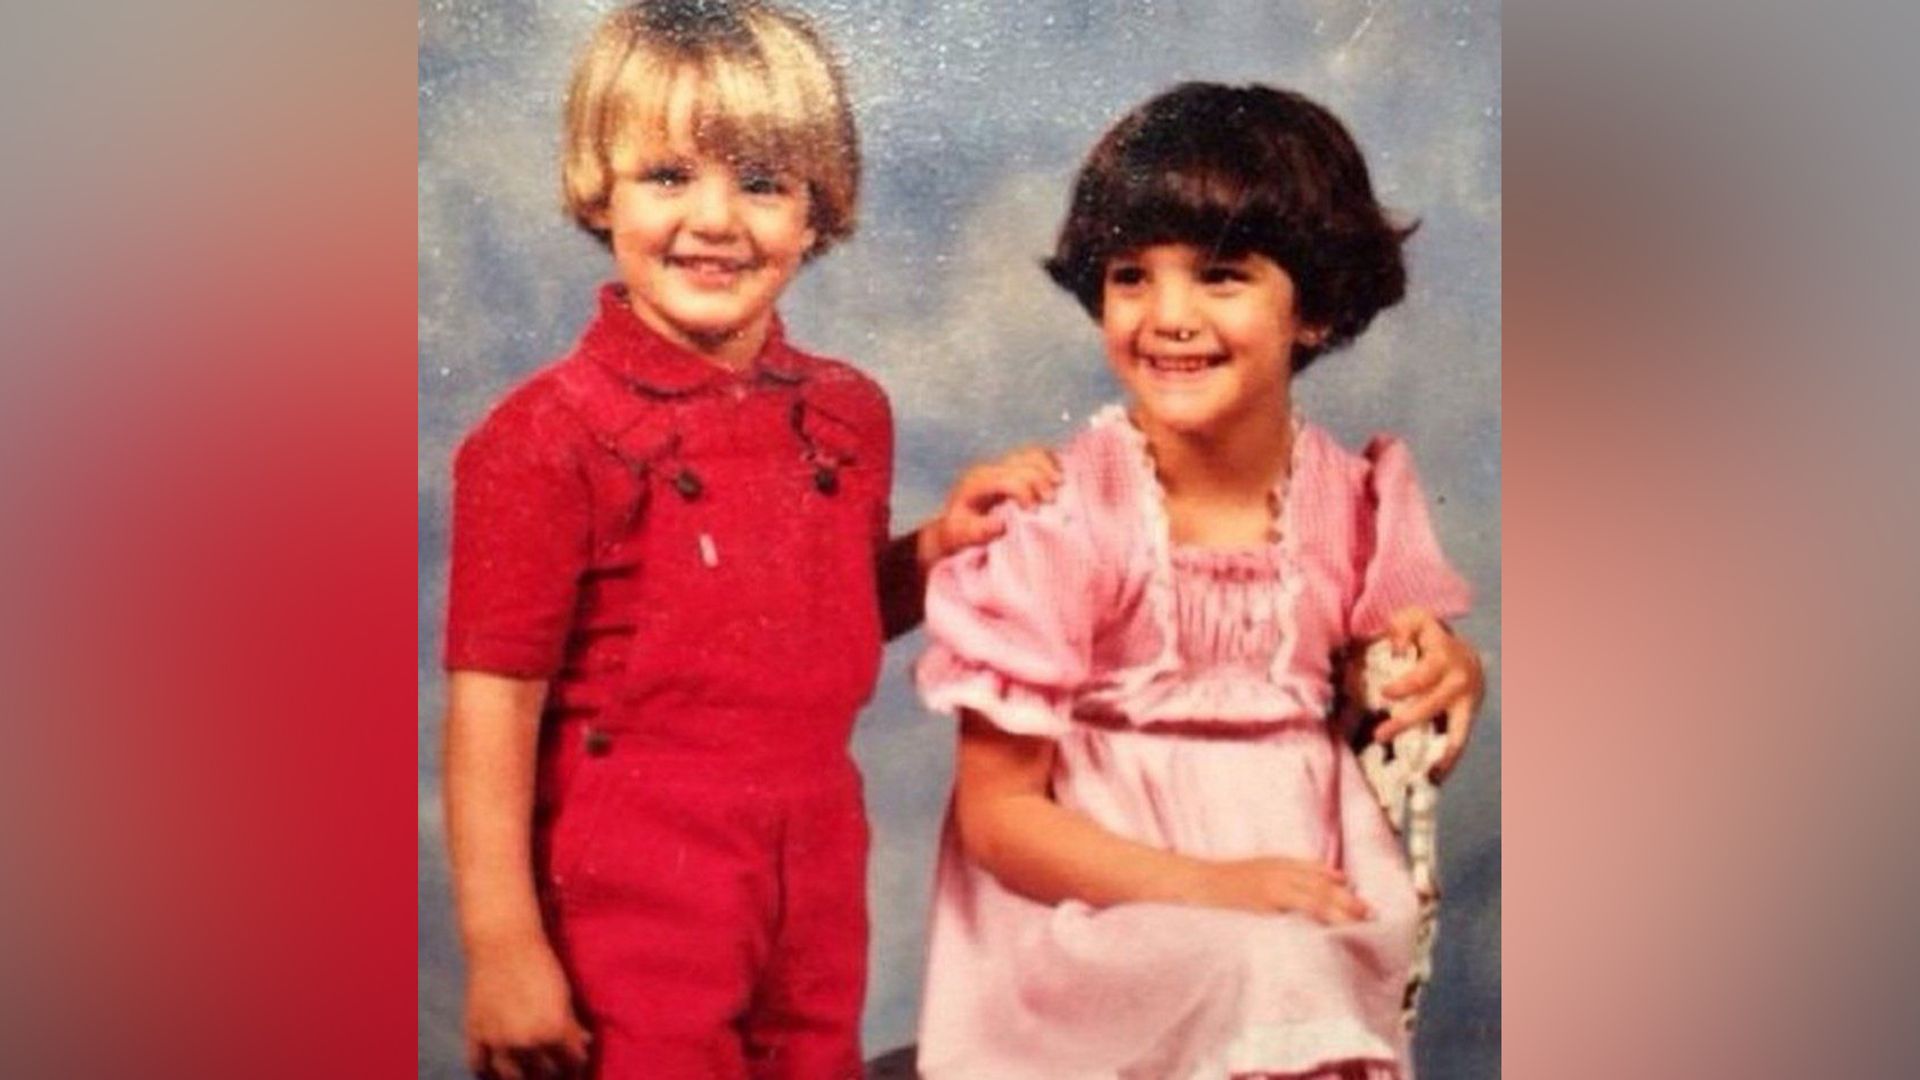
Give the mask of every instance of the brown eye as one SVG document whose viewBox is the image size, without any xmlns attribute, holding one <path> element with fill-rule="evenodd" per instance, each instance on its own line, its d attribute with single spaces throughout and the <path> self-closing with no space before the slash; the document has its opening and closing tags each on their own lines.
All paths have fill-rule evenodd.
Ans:
<svg viewBox="0 0 1920 1080">
<path fill-rule="evenodd" d="M 1121 264 L 1112 266 L 1108 270 L 1106 279 L 1109 284 L 1120 286 L 1129 286 L 1138 285 L 1144 282 L 1146 277 L 1144 269 L 1138 266 Z"/>
<path fill-rule="evenodd" d="M 763 166 L 755 166 L 742 169 L 736 178 L 742 192 L 751 195 L 782 195 L 791 191 L 791 185 L 779 171 Z"/>
<path fill-rule="evenodd" d="M 1200 276 L 1201 282 L 1206 285 L 1217 285 L 1238 284 L 1247 282 L 1252 279 L 1247 270 L 1236 264 L 1210 264 L 1202 269 Z"/>
</svg>

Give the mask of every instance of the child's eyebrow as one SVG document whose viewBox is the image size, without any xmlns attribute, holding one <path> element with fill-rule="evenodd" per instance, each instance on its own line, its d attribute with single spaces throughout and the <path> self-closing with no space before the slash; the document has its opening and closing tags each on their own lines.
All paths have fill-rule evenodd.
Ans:
<svg viewBox="0 0 1920 1080">
<path fill-rule="evenodd" d="M 744 157 L 734 160 L 732 166 L 737 172 L 776 176 L 790 176 L 797 175 L 797 169 L 790 165 L 784 165 L 773 159 L 761 157 Z"/>
</svg>

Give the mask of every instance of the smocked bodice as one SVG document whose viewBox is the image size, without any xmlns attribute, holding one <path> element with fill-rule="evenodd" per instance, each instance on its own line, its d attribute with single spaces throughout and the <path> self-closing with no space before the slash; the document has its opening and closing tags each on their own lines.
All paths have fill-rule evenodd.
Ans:
<svg viewBox="0 0 1920 1080">
<path fill-rule="evenodd" d="M 1238 672 L 1262 678 L 1284 634 L 1281 581 L 1284 562 L 1277 548 L 1223 551 L 1178 546 L 1172 550 L 1177 646 L 1183 666 L 1189 671 Z"/>
<path fill-rule="evenodd" d="M 1332 656 L 1347 642 L 1379 635 L 1393 611 L 1416 603 L 1444 616 L 1465 609 L 1466 587 L 1439 554 L 1404 446 L 1376 439 L 1364 457 L 1348 454 L 1312 424 L 1296 424 L 1290 462 L 1273 491 L 1273 541 L 1258 548 L 1217 550 L 1173 544 L 1166 501 L 1143 436 L 1119 409 L 1106 410 L 1060 455 L 1065 481 L 1051 503 L 1009 515 L 1006 534 L 991 544 L 956 554 L 934 570 L 928 595 L 927 622 L 932 647 L 916 669 L 923 693 L 936 709 L 981 711 L 1007 731 L 1058 736 L 1077 721 L 1163 732 L 1257 736 L 1325 717 L 1331 698 Z"/>
</svg>

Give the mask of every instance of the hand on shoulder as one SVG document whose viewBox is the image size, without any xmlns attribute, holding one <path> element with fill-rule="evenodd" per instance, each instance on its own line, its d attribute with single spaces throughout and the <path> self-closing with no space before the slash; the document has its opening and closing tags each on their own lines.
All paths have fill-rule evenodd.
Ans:
<svg viewBox="0 0 1920 1080">
<path fill-rule="evenodd" d="M 1027 509 L 1051 499 L 1062 481 L 1061 467 L 1052 452 L 1042 447 L 1023 447 L 992 461 L 974 464 L 964 471 L 954 484 L 942 509 L 920 529 L 918 552 L 925 568 L 958 551 L 990 541 L 1005 531 L 1005 523 L 992 511 L 1009 500 Z"/>
</svg>

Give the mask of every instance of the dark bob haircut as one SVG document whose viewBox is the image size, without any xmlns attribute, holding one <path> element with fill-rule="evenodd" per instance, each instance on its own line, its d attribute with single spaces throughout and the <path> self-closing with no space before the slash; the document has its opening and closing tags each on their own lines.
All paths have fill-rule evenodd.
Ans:
<svg viewBox="0 0 1920 1080">
<path fill-rule="evenodd" d="M 1108 260 L 1161 242 L 1191 244 L 1230 259 L 1260 253 L 1284 268 L 1295 285 L 1298 316 L 1305 325 L 1326 328 L 1326 338 L 1317 346 L 1295 346 L 1293 368 L 1303 370 L 1316 356 L 1347 344 L 1405 293 L 1405 272 L 1401 248 L 1416 226 L 1396 226 L 1375 199 L 1365 162 L 1346 128 L 1327 110 L 1301 95 L 1260 85 L 1237 87 L 1198 82 L 1182 84 L 1134 109 L 1103 136 L 1078 174 L 1070 210 L 1046 271 L 1098 320 Z"/>
</svg>

